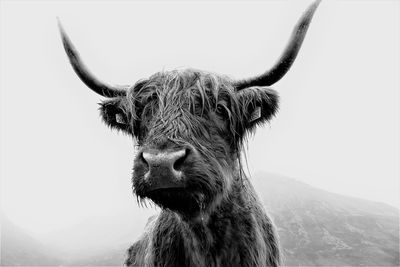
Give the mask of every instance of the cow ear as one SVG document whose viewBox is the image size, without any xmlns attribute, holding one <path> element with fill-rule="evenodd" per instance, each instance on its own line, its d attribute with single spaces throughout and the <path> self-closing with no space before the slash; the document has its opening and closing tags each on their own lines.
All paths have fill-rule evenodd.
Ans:
<svg viewBox="0 0 400 267">
<path fill-rule="evenodd" d="M 239 98 L 239 102 L 242 112 L 242 118 L 243 124 L 247 130 L 253 130 L 256 126 L 264 123 L 270 120 L 274 116 L 277 111 L 279 102 L 279 98 L 277 92 L 273 89 L 262 87 L 251 87 L 242 90 L 238 92 Z"/>
<path fill-rule="evenodd" d="M 114 129 L 121 130 L 127 133 L 132 133 L 129 112 L 127 112 L 126 106 L 123 102 L 121 98 L 113 98 L 115 99 L 110 99 L 103 101 L 100 105 L 100 113 L 103 120 L 108 126 Z"/>
</svg>

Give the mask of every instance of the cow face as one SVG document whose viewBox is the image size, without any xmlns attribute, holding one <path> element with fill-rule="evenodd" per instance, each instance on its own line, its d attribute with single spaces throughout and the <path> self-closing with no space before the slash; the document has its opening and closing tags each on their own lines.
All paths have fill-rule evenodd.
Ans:
<svg viewBox="0 0 400 267">
<path fill-rule="evenodd" d="M 231 80 L 211 73 L 193 70 L 184 70 L 158 73 L 145 80 L 139 82 L 127 91 L 126 96 L 104 101 L 101 107 L 102 117 L 109 126 L 119 129 L 133 136 L 137 141 L 139 149 L 135 159 L 132 179 L 136 195 L 141 199 L 149 198 L 163 208 L 167 208 L 190 217 L 208 209 L 229 193 L 231 185 L 238 178 L 239 152 L 245 134 L 257 125 L 270 119 L 277 109 L 277 96 L 272 89 L 256 87 L 237 92 Z"/>
</svg>

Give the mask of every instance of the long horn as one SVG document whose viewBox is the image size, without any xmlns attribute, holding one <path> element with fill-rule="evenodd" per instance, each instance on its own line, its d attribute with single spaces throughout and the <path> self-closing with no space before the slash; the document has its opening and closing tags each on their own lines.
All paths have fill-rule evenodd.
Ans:
<svg viewBox="0 0 400 267">
<path fill-rule="evenodd" d="M 103 96 L 108 97 L 113 97 L 126 95 L 127 89 L 130 87 L 127 85 L 111 85 L 101 81 L 93 75 L 82 61 L 78 52 L 72 43 L 70 39 L 66 33 L 59 19 L 57 17 L 59 30 L 61 35 L 64 48 L 68 56 L 70 62 L 75 72 L 84 83 L 91 89 L 95 92 Z"/>
<path fill-rule="evenodd" d="M 248 87 L 255 86 L 269 86 L 275 83 L 281 79 L 288 71 L 294 62 L 303 42 L 314 13 L 318 6 L 321 0 L 317 0 L 309 6 L 310 7 L 306 10 L 297 23 L 294 29 L 286 47 L 282 54 L 274 66 L 263 74 L 249 79 L 239 81 L 234 84 L 237 90 L 240 90 Z"/>
</svg>

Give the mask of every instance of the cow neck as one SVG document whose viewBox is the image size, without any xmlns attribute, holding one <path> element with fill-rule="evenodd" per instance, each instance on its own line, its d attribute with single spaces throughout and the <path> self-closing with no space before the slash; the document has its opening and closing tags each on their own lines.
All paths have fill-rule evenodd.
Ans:
<svg viewBox="0 0 400 267">
<path fill-rule="evenodd" d="M 158 225 L 164 229 L 168 228 L 169 235 L 167 238 L 170 243 L 168 246 L 157 246 L 157 242 L 153 243 L 160 249 L 165 247 L 168 251 L 162 252 L 160 251 L 159 255 L 168 255 L 178 261 L 174 263 L 179 265 L 181 263 L 187 266 L 212 266 L 219 265 L 218 260 L 224 261 L 223 256 L 230 257 L 235 254 L 240 255 L 241 251 L 247 251 L 247 247 L 240 247 L 245 244 L 249 244 L 248 235 L 254 222 L 254 218 L 252 214 L 252 208 L 249 204 L 247 182 L 233 186 L 230 194 L 219 203 L 206 220 L 199 220 L 189 221 L 183 220 L 180 216 L 173 212 L 169 211 L 162 211 Z M 181 262 L 184 257 L 184 263 Z"/>
</svg>

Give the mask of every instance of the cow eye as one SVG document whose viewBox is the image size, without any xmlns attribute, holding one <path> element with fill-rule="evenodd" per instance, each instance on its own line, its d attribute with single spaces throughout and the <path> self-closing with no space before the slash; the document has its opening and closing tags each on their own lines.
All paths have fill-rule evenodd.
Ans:
<svg viewBox="0 0 400 267">
<path fill-rule="evenodd" d="M 228 116 L 228 110 L 226 106 L 227 105 L 219 104 L 218 103 L 216 111 L 217 115 L 222 116 L 220 117 L 227 118 Z"/>
<path fill-rule="evenodd" d="M 217 114 L 222 115 L 223 111 L 223 107 L 220 105 L 218 105 L 216 110 Z"/>
</svg>

